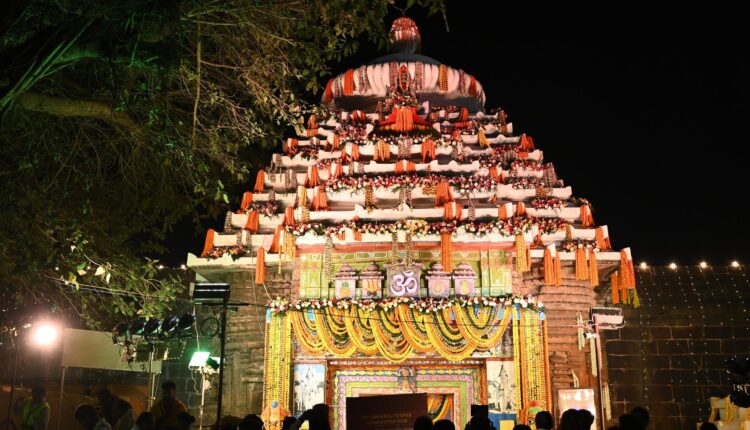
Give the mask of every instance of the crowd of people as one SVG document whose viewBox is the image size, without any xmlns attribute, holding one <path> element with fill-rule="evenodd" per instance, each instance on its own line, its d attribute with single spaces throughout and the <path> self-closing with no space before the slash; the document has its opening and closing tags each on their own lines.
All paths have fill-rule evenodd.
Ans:
<svg viewBox="0 0 750 430">
<path fill-rule="evenodd" d="M 82 404 L 77 407 L 74 415 L 82 430 L 191 430 L 196 419 L 187 412 L 186 406 L 176 398 L 176 385 L 170 381 L 162 383 L 162 398 L 154 403 L 150 410 L 142 412 L 136 419 L 132 404 L 103 387 L 97 394 L 98 405 Z M 34 387 L 29 398 L 21 400 L 16 406 L 16 414 L 21 417 L 21 430 L 47 430 L 49 421 L 49 406 L 45 398 L 46 393 L 44 387 Z M 329 419 L 329 407 L 324 404 L 319 404 L 301 414 L 299 418 L 285 417 L 282 430 L 299 430 L 306 421 L 310 430 L 331 430 Z M 594 416 L 586 409 L 568 409 L 561 416 L 559 430 L 589 430 L 594 422 Z M 648 411 L 642 407 L 636 407 L 629 413 L 619 417 L 619 425 L 607 430 L 647 430 L 650 418 Z M 260 417 L 251 414 L 241 419 L 225 419 L 213 430 L 264 430 L 264 423 Z M 456 430 L 454 423 L 446 419 L 434 421 L 428 415 L 415 419 L 413 430 Z M 493 430 L 494 426 L 486 414 L 472 416 L 464 430 Z M 537 430 L 553 430 L 555 426 L 552 414 L 546 411 L 540 411 L 534 416 L 534 425 Z M 700 430 L 716 430 L 717 426 L 707 422 L 701 425 Z M 532 430 L 531 426 L 524 424 L 517 424 L 513 430 Z"/>
<path fill-rule="evenodd" d="M 162 396 L 149 410 L 143 412 L 136 417 L 132 405 L 126 400 L 116 395 L 106 388 L 102 388 L 97 392 L 98 404 L 83 403 L 77 406 L 74 413 L 75 419 L 83 430 L 191 430 L 196 419 L 187 412 L 186 406 L 176 398 L 176 385 L 170 381 L 162 383 Z M 44 387 L 34 387 L 31 391 L 31 396 L 16 403 L 15 412 L 20 418 L 21 423 L 20 430 L 48 430 L 49 426 L 50 407 L 46 400 L 46 391 Z"/>
<path fill-rule="evenodd" d="M 113 393 L 106 388 L 101 388 L 97 394 L 99 403 L 98 408 L 90 404 L 82 404 L 77 407 L 75 413 L 75 418 L 83 430 L 191 430 L 196 419 L 187 412 L 187 408 L 176 396 L 176 386 L 174 382 L 167 381 L 162 384 L 162 394 L 161 399 L 155 402 L 148 411 L 144 411 L 136 417 L 132 406 L 129 402 Z"/>
</svg>

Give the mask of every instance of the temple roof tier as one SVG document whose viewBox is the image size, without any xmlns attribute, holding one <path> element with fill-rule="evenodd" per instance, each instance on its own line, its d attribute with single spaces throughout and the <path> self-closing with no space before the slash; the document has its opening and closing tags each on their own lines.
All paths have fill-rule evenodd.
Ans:
<svg viewBox="0 0 750 430">
<path fill-rule="evenodd" d="M 444 208 L 412 208 L 405 204 L 396 204 L 390 208 L 367 209 L 362 205 L 355 204 L 353 210 L 308 211 L 309 222 L 325 222 L 332 223 L 349 221 L 356 218 L 361 220 L 376 221 L 400 220 L 411 219 L 439 220 L 444 218 Z M 569 223 L 579 222 L 581 218 L 581 211 L 579 207 L 566 207 L 553 209 L 544 209 L 526 208 L 525 212 L 531 217 L 544 218 L 560 218 Z M 277 214 L 270 216 L 261 213 L 259 217 L 259 232 L 273 232 L 277 226 L 283 222 L 284 214 Z M 498 218 L 498 207 L 475 207 L 474 214 L 475 219 Z M 231 219 L 229 223 L 233 229 L 242 229 L 247 225 L 248 215 L 240 213 L 229 213 Z M 471 214 L 471 209 L 464 203 L 459 218 L 468 219 Z M 508 203 L 507 213 L 515 213 L 518 209 L 518 204 Z M 302 209 L 297 207 L 294 211 L 295 219 L 302 219 Z M 459 207 L 463 205 L 458 201 Z"/>
</svg>

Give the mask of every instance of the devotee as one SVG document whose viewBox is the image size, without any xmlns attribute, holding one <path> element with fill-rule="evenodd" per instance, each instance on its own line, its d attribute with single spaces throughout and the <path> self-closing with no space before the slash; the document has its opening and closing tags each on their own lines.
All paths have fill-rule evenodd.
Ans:
<svg viewBox="0 0 750 430">
<path fill-rule="evenodd" d="M 491 430 L 491 423 L 488 417 L 481 415 L 477 415 L 472 417 L 469 423 L 470 430 Z"/>
<path fill-rule="evenodd" d="M 575 415 L 576 417 L 575 421 L 577 430 L 589 430 L 595 419 L 592 413 L 585 409 L 577 410 Z"/>
<path fill-rule="evenodd" d="M 142 412 L 138 417 L 136 421 L 135 425 L 132 430 L 155 430 L 156 424 L 154 415 L 150 412 Z"/>
<path fill-rule="evenodd" d="M 261 418 L 254 414 L 249 414 L 243 418 L 242 422 L 238 426 L 239 430 L 262 430 L 264 425 L 264 424 Z"/>
<path fill-rule="evenodd" d="M 99 414 L 93 405 L 89 404 L 81 404 L 76 409 L 74 414 L 76 421 L 80 424 L 82 429 L 87 430 L 112 430 L 112 428 L 105 418 L 99 416 Z"/>
<path fill-rule="evenodd" d="M 284 418 L 282 426 L 282 430 L 289 430 L 296 420 L 296 418 L 289 416 Z"/>
<path fill-rule="evenodd" d="M 290 426 L 290 430 L 298 430 L 305 421 L 309 421 L 309 430 L 331 430 L 329 422 L 329 407 L 325 404 L 315 404 L 313 408 L 302 413 L 295 423 Z"/>
<path fill-rule="evenodd" d="M 21 430 L 46 430 L 48 427 L 50 407 L 45 398 L 46 394 L 45 388 L 40 386 L 34 386 L 31 391 L 31 396 L 25 399 L 21 399 L 16 408 L 16 414 L 21 414 Z"/>
<path fill-rule="evenodd" d="M 573 409 L 569 409 L 564 411 L 561 417 L 560 426 L 560 430 L 577 430 L 576 421 L 577 410 Z"/>
<path fill-rule="evenodd" d="M 175 430 L 192 430 L 192 425 L 195 421 L 195 417 L 190 414 L 186 412 L 182 412 L 177 415 L 177 420 L 178 424 Z"/>
<path fill-rule="evenodd" d="M 432 420 L 429 416 L 425 415 L 418 417 L 415 421 L 413 427 L 414 430 L 432 430 L 433 426 Z"/>
<path fill-rule="evenodd" d="M 629 414 L 624 414 L 619 417 L 619 421 L 620 427 L 624 430 L 643 430 L 643 428 L 640 420 L 633 415 Z"/>
<path fill-rule="evenodd" d="M 135 415 L 131 404 L 127 401 L 118 397 L 114 404 L 113 413 L 114 423 L 111 423 L 113 430 L 131 430 L 135 425 Z"/>
<path fill-rule="evenodd" d="M 554 425 L 554 421 L 550 412 L 546 411 L 540 411 L 535 416 L 535 425 L 537 430 L 552 430 Z"/>
<path fill-rule="evenodd" d="M 630 415 L 634 416 L 641 424 L 641 428 L 646 429 L 648 426 L 650 419 L 650 415 L 647 409 L 643 407 L 637 406 L 631 410 Z"/>
<path fill-rule="evenodd" d="M 160 430 L 178 426 L 177 416 L 182 412 L 186 412 L 186 406 L 176 398 L 176 386 L 174 382 L 170 381 L 165 381 L 162 385 L 162 399 L 158 401 L 152 406 L 151 411 L 154 415 L 156 420 L 156 428 Z"/>
<path fill-rule="evenodd" d="M 455 430 L 455 424 L 451 421 L 446 419 L 443 419 L 436 421 L 433 426 L 433 430 Z"/>
<path fill-rule="evenodd" d="M 111 392 L 108 388 L 102 387 L 97 392 L 99 412 L 102 417 L 114 428 L 118 417 L 115 410 L 120 397 Z"/>
</svg>

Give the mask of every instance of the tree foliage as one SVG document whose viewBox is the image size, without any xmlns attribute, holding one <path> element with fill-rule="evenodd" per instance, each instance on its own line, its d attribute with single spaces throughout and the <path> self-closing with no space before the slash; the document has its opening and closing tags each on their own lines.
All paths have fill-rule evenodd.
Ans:
<svg viewBox="0 0 750 430">
<path fill-rule="evenodd" d="M 157 274 L 157 262 L 143 257 L 164 252 L 164 239 L 176 222 L 189 216 L 197 222 L 203 216 L 215 217 L 229 204 L 228 185 L 245 183 L 260 164 L 264 150 L 276 145 L 286 127 L 302 123 L 302 114 L 312 108 L 297 96 L 319 92 L 334 62 L 357 51 L 359 39 L 384 45 L 390 0 L 353 1 L 151 0 L 26 0 L 6 3 L 0 30 L 0 140 L 1 177 L 0 269 L 6 306 L 21 307 L 33 302 L 54 303 L 92 323 L 139 312 L 158 315 L 170 306 L 182 289 L 180 279 Z M 432 13 L 444 10 L 439 0 L 408 0 Z"/>
</svg>

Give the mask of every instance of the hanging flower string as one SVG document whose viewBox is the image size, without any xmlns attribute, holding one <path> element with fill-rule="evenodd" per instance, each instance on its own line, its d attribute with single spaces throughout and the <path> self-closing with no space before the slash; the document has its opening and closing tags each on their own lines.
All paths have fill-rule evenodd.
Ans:
<svg viewBox="0 0 750 430">
<path fill-rule="evenodd" d="M 269 217 L 274 216 L 278 211 L 279 205 L 278 201 L 274 200 L 268 200 L 266 201 L 255 201 L 250 204 L 247 209 L 245 213 L 249 213 L 251 211 L 255 211 L 262 215 Z"/>
<path fill-rule="evenodd" d="M 333 308 L 340 310 L 347 310 L 351 308 L 355 308 L 368 312 L 379 310 L 391 311 L 395 309 L 402 304 L 407 304 L 409 308 L 423 314 L 433 313 L 451 308 L 455 305 L 462 307 L 517 307 L 539 311 L 544 311 L 544 304 L 532 296 L 506 295 L 495 297 L 486 296 L 466 297 L 432 298 L 402 297 L 398 298 L 383 298 L 378 300 L 356 299 L 308 299 L 294 300 L 278 297 L 267 304 L 270 311 L 277 314 L 292 311 L 323 310 Z"/>
<path fill-rule="evenodd" d="M 388 175 L 366 176 L 349 176 L 328 180 L 326 184 L 326 191 L 332 192 L 349 191 L 353 193 L 363 190 L 369 185 L 376 189 L 383 189 L 395 191 L 405 188 L 427 187 L 445 181 L 463 194 L 468 194 L 474 192 L 487 192 L 495 190 L 498 183 L 489 176 L 453 176 L 437 174 L 418 175 L 414 174 L 397 175 L 389 174 Z"/>
<path fill-rule="evenodd" d="M 531 207 L 535 209 L 559 209 L 564 207 L 565 203 L 561 200 L 557 198 L 553 197 L 536 197 L 531 200 Z"/>
<path fill-rule="evenodd" d="M 573 240 L 565 241 L 562 246 L 562 250 L 568 252 L 575 252 L 579 249 L 592 250 L 598 253 L 600 250 L 597 244 L 596 240 L 588 240 L 582 239 L 580 240 Z"/>
<path fill-rule="evenodd" d="M 370 234 L 390 234 L 400 231 L 411 232 L 414 237 L 418 237 L 430 235 L 438 235 L 445 232 L 464 234 L 469 234 L 480 237 L 493 233 L 508 237 L 514 236 L 518 233 L 526 233 L 536 226 L 541 234 L 553 234 L 566 228 L 567 222 L 560 218 L 539 218 L 527 216 L 515 216 L 506 220 L 496 219 L 489 220 L 459 221 L 455 220 L 431 222 L 423 220 L 402 220 L 391 222 L 373 222 L 351 221 L 346 223 L 328 226 L 322 223 L 299 223 L 285 227 L 287 232 L 298 237 L 307 235 L 318 236 L 335 236 L 345 233 L 348 228 L 355 232 Z"/>
</svg>

